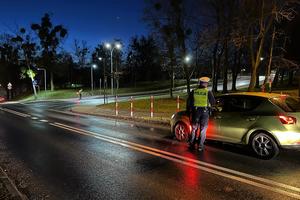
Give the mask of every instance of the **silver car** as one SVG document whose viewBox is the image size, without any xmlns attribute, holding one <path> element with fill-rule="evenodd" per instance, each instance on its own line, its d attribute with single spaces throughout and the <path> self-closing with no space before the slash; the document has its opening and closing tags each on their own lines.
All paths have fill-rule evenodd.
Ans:
<svg viewBox="0 0 300 200">
<path fill-rule="evenodd" d="M 212 114 L 209 121 L 209 125 L 207 131 L 207 139 L 238 144 L 248 145 L 259 158 L 268 159 L 275 157 L 279 152 L 281 148 L 300 148 L 300 104 L 299 99 L 284 95 L 269 93 L 248 92 L 246 93 L 239 93 L 223 95 L 216 98 L 217 104 L 216 109 Z M 179 141 L 186 141 L 191 133 L 191 128 L 190 117 L 184 110 L 173 115 L 171 119 L 171 130 Z"/>
</svg>

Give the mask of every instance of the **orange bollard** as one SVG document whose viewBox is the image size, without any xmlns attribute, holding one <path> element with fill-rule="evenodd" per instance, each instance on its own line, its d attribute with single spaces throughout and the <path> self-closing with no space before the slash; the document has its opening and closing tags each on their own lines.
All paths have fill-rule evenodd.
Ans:
<svg viewBox="0 0 300 200">
<path fill-rule="evenodd" d="M 118 98 L 116 95 L 115 100 L 115 114 L 117 117 L 119 112 L 118 111 Z"/>
<path fill-rule="evenodd" d="M 130 116 L 133 117 L 133 98 L 131 95 L 130 100 Z"/>
<path fill-rule="evenodd" d="M 179 112 L 180 106 L 180 99 L 178 95 L 177 98 L 177 107 L 176 112 Z"/>
<path fill-rule="evenodd" d="M 153 104 L 154 98 L 152 95 L 150 98 L 150 117 L 153 118 L 153 111 L 154 113 Z"/>
</svg>

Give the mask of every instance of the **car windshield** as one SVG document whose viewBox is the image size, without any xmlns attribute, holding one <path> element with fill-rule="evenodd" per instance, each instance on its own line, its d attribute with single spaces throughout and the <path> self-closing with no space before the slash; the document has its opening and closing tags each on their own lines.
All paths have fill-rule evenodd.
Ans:
<svg viewBox="0 0 300 200">
<path fill-rule="evenodd" d="M 272 98 L 271 100 L 274 104 L 278 106 L 282 109 L 287 112 L 300 112 L 300 99 L 298 98 L 288 96 L 284 96 L 283 94 L 283 96 Z"/>
</svg>

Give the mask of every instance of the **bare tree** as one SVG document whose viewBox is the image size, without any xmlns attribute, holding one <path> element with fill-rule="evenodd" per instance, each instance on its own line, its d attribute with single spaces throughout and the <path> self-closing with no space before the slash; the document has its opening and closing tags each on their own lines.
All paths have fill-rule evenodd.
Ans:
<svg viewBox="0 0 300 200">
<path fill-rule="evenodd" d="M 169 46 L 170 41 L 166 40 L 167 39 L 166 35 L 176 38 L 174 42 L 176 50 L 174 52 L 180 59 L 180 66 L 182 66 L 184 74 L 187 84 L 187 88 L 188 94 L 190 91 L 190 83 L 191 71 L 188 64 L 184 62 L 184 57 L 186 57 L 188 52 L 188 47 L 187 43 L 189 38 L 192 33 L 190 26 L 191 21 L 189 21 L 190 17 L 187 13 L 187 9 L 188 5 L 186 1 L 178 0 L 151 0 L 146 2 L 148 2 L 148 6 L 145 10 L 145 15 L 144 20 L 152 27 L 153 31 L 160 34 L 168 49 L 172 51 L 173 47 Z M 173 54 L 171 51 L 169 55 Z"/>
<path fill-rule="evenodd" d="M 86 41 L 82 40 L 81 43 L 77 40 L 75 38 L 74 43 L 74 48 L 73 46 L 75 59 L 77 62 L 79 67 L 85 67 L 87 64 L 88 59 L 88 55 L 90 51 Z"/>
</svg>

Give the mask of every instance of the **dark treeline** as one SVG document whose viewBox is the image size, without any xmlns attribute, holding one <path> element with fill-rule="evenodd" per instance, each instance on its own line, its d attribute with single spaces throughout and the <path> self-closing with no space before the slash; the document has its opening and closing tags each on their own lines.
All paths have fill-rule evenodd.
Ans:
<svg viewBox="0 0 300 200">
<path fill-rule="evenodd" d="M 133 36 L 126 49 L 121 40 L 115 39 L 112 44 L 119 44 L 123 46 L 120 50 L 113 46 L 113 69 L 111 69 L 111 53 L 103 42 L 95 47 L 91 47 L 83 40 L 75 40 L 72 53 L 62 49 L 63 41 L 68 37 L 68 31 L 64 25 L 56 25 L 51 22 L 51 16 L 45 13 L 40 22 L 33 22 L 28 30 L 22 28 L 12 33 L 7 33 L 0 35 L 0 83 L 4 88 L 8 82 L 12 83 L 16 94 L 32 91 L 36 94 L 34 84 L 37 80 L 38 86 L 43 86 L 43 69 L 47 69 L 47 81 L 49 89 L 79 87 L 90 87 L 90 67 L 95 64 L 99 67 L 94 70 L 95 80 L 95 85 L 100 86 L 99 78 L 108 88 L 111 84 L 110 79 L 113 78 L 115 87 L 137 87 L 140 82 L 151 81 L 170 80 L 171 97 L 175 79 L 185 79 L 189 92 L 191 79 L 204 75 L 211 76 L 213 85 L 213 91 L 217 93 L 217 82 L 223 81 L 222 93 L 237 89 L 236 82 L 238 77 L 241 73 L 251 76 L 248 90 L 252 91 L 259 86 L 258 75 L 265 76 L 264 83 L 266 87 L 272 78 L 272 87 L 296 84 L 299 59 L 298 49 L 299 43 L 297 37 L 300 33 L 299 1 L 291 0 L 169 0 L 146 0 L 143 20 L 148 26 L 150 31 L 148 36 Z M 227 87 L 229 81 L 232 82 L 231 87 Z"/>
</svg>

